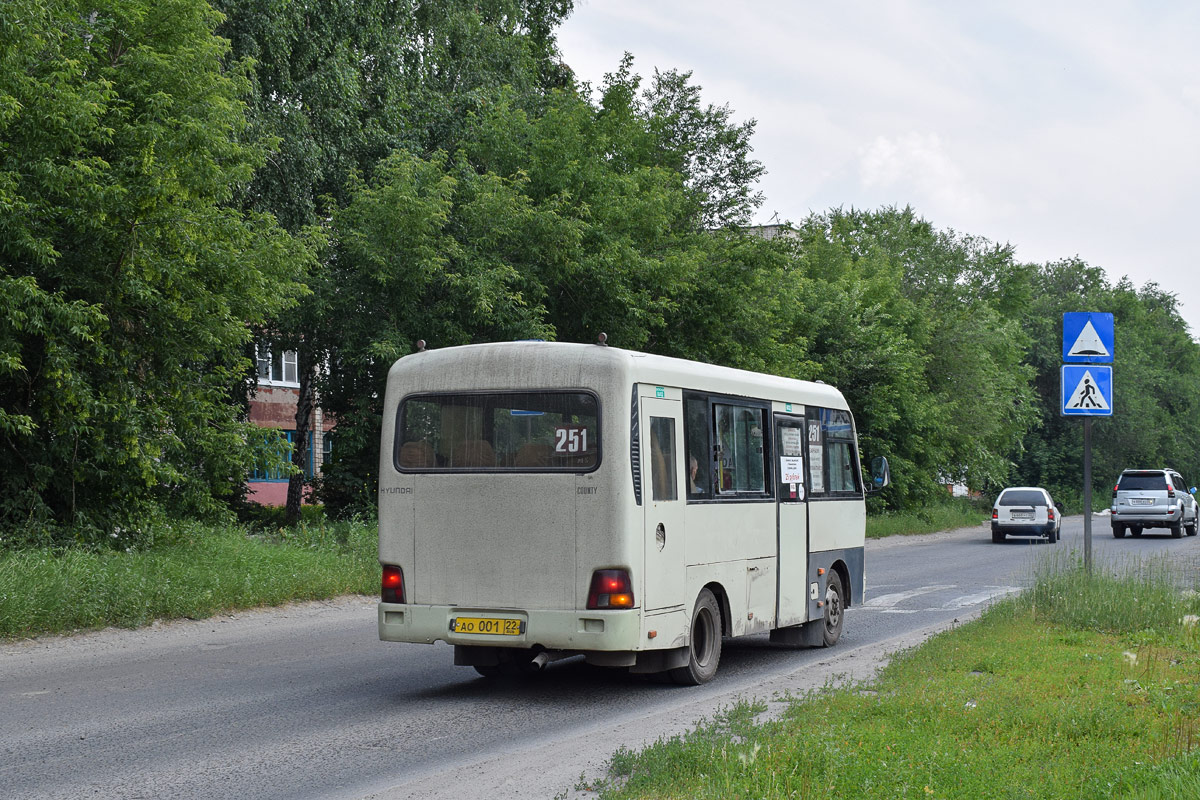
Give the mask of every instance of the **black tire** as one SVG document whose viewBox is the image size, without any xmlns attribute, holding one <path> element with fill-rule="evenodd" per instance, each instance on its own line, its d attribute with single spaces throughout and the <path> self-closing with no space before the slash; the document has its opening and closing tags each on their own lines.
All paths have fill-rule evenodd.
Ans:
<svg viewBox="0 0 1200 800">
<path fill-rule="evenodd" d="M 1185 533 L 1189 536 L 1195 536 L 1197 533 L 1197 526 L 1198 520 L 1194 518 L 1191 524 L 1184 526 Z"/>
<path fill-rule="evenodd" d="M 1130 531 L 1131 535 L 1136 538 L 1141 536 L 1143 532 L 1143 528 L 1140 526 L 1131 526 Z"/>
<path fill-rule="evenodd" d="M 993 543 L 1001 543 L 1005 542 L 1005 534 L 1001 531 L 992 531 L 992 539 Z"/>
<path fill-rule="evenodd" d="M 1058 539 L 1058 531 L 1055 527 L 1055 529 L 1051 529 L 1047 535 L 1047 541 L 1049 544 L 1053 544 L 1057 543 Z"/>
<path fill-rule="evenodd" d="M 1123 525 L 1114 524 L 1112 527 L 1112 532 L 1114 537 L 1119 539 L 1124 537 L 1127 528 Z"/>
<path fill-rule="evenodd" d="M 700 685 L 712 679 L 716 673 L 720 658 L 722 643 L 722 627 L 720 609 L 715 597 L 709 589 L 703 589 L 698 596 L 692 618 L 689 649 L 689 662 L 687 666 L 670 670 L 671 678 L 679 685 Z"/>
<path fill-rule="evenodd" d="M 1183 534 L 1182 520 L 1179 522 L 1175 523 L 1170 526 L 1170 530 L 1172 538 L 1181 538 Z"/>
<path fill-rule="evenodd" d="M 844 595 L 842 583 L 839 573 L 831 570 L 828 577 L 824 605 L 823 643 L 825 647 L 830 647 L 837 643 L 840 636 L 844 622 Z"/>
</svg>

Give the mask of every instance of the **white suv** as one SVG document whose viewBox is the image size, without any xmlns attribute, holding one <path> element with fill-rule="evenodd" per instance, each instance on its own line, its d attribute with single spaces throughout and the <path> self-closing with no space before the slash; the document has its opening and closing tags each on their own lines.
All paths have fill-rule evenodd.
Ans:
<svg viewBox="0 0 1200 800">
<path fill-rule="evenodd" d="M 1122 538 L 1127 530 L 1135 537 L 1140 536 L 1144 529 L 1153 527 L 1169 529 L 1173 537 L 1181 537 L 1185 529 L 1189 536 L 1196 535 L 1198 510 L 1195 497 L 1196 487 L 1189 488 L 1179 473 L 1169 469 L 1138 470 L 1126 469 L 1113 487 L 1111 510 L 1111 524 L 1114 537 Z"/>
</svg>

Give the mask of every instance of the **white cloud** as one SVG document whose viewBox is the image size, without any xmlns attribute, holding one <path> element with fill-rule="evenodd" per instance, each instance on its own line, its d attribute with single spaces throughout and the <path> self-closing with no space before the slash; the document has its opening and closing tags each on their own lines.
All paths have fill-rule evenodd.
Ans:
<svg viewBox="0 0 1200 800">
<path fill-rule="evenodd" d="M 599 80 L 629 50 L 644 76 L 656 68 L 692 70 L 707 103 L 729 104 L 738 119 L 756 118 L 755 155 L 765 164 L 763 221 L 775 212 L 792 221 L 833 207 L 910 205 L 935 225 L 1014 244 L 1021 258 L 1043 261 L 1078 255 L 1116 279 L 1128 274 L 1137 286 L 1151 280 L 1178 292 L 1194 334 L 1200 334 L 1200 271 L 1192 236 L 1200 213 L 1200 146 L 1200 4 L 1178 0 L 1144 5 L 1108 0 L 1085 4 L 1055 0 L 955 3 L 903 0 L 896 3 L 719 3 L 714 0 L 582 0 L 559 35 L 564 58 L 585 79 Z"/>
<path fill-rule="evenodd" d="M 912 132 L 896 138 L 879 136 L 860 152 L 859 169 L 861 184 L 870 192 L 898 193 L 929 201 L 921 204 L 941 209 L 973 209 L 980 205 L 980 198 L 965 178 L 963 171 L 946 152 L 938 135 Z"/>
</svg>

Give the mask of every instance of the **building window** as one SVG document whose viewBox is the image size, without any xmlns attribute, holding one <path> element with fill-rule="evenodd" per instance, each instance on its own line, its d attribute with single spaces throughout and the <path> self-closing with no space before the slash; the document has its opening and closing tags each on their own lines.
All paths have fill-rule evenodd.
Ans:
<svg viewBox="0 0 1200 800">
<path fill-rule="evenodd" d="M 286 465 L 290 464 L 295 447 L 297 431 L 292 430 L 274 432 L 282 435 L 277 438 L 273 435 L 269 435 L 266 440 L 276 457 L 269 463 L 264 462 L 256 466 L 251 472 L 249 481 L 268 481 L 285 482 L 289 480 L 289 471 Z M 305 478 L 312 478 L 314 473 L 314 454 L 312 445 L 313 435 L 311 430 L 308 434 L 308 456 L 304 472 Z M 327 443 L 324 451 L 329 452 Z"/>
<path fill-rule="evenodd" d="M 259 344 L 256 348 L 256 361 L 258 380 L 260 384 L 299 387 L 298 373 L 298 354 L 294 350 L 274 352 L 267 345 Z"/>
</svg>

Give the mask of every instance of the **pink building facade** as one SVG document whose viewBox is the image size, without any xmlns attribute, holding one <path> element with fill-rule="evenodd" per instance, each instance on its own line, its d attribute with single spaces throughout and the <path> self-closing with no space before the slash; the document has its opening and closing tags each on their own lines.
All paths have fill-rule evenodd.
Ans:
<svg viewBox="0 0 1200 800">
<path fill-rule="evenodd" d="M 260 345 L 257 361 L 258 373 L 257 390 L 250 400 L 250 421 L 259 427 L 281 431 L 288 442 L 294 447 L 296 443 L 296 415 L 299 398 L 299 386 L 297 359 L 295 351 L 286 351 L 276 354 Z M 254 469 L 249 478 L 247 500 L 264 505 L 281 506 L 286 504 L 288 476 L 281 470 L 264 466 Z M 310 477 L 318 474 L 332 451 L 333 438 L 331 434 L 334 425 L 315 404 L 309 419 L 309 457 L 304 473 Z M 310 502 L 306 492 L 305 503 Z"/>
</svg>

